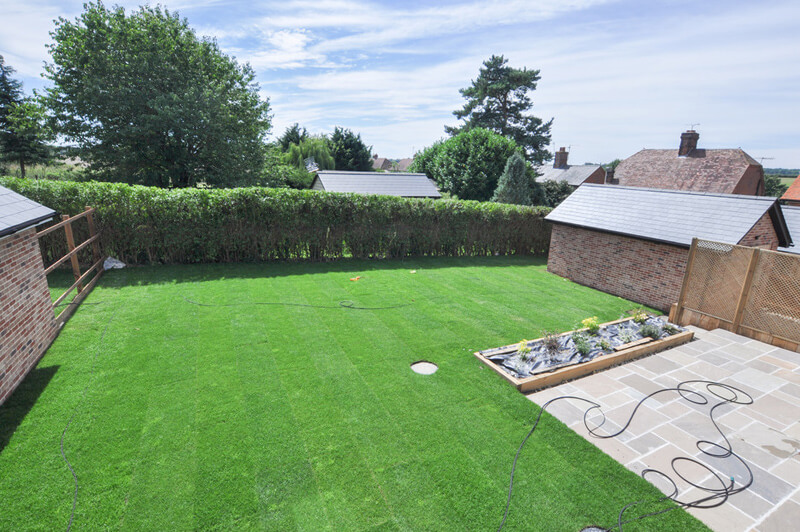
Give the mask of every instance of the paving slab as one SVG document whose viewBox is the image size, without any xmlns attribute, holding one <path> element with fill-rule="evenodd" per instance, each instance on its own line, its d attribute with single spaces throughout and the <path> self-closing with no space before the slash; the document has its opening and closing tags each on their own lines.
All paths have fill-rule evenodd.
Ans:
<svg viewBox="0 0 800 532">
<path fill-rule="evenodd" d="M 699 451 L 698 441 L 705 440 L 723 444 L 724 440 L 709 417 L 712 405 L 720 400 L 700 384 L 691 386 L 709 399 L 710 405 L 693 404 L 675 392 L 659 394 L 645 402 L 627 431 L 615 438 L 599 439 L 588 433 L 583 423 L 584 405 L 573 404 L 551 409 L 552 413 L 576 432 L 637 474 L 650 467 L 669 473 L 681 488 L 681 500 L 695 500 L 710 495 L 678 479 L 672 468 L 674 458 L 693 458 L 707 465 L 708 469 L 680 460 L 677 468 L 693 481 L 710 487 L 719 486 L 711 470 L 726 481 L 733 476 L 737 488 L 752 476 L 753 484 L 748 490 L 734 494 L 721 507 L 689 510 L 713 530 L 729 532 L 795 530 L 800 528 L 800 401 L 800 354 L 788 351 L 722 330 L 707 331 L 691 326 L 696 335 L 695 341 L 591 376 L 529 395 L 530 399 L 540 404 L 560 395 L 574 395 L 600 403 L 607 418 L 602 432 L 616 429 L 625 423 L 639 400 L 658 389 L 676 386 L 680 382 L 694 379 L 723 382 L 742 390 L 753 398 L 753 404 L 728 404 L 713 410 L 716 421 L 730 442 L 733 452 L 744 460 L 744 464 L 735 457 L 710 457 Z M 655 478 L 647 478 L 661 489 Z M 589 420 L 600 419 L 595 413 Z"/>
</svg>

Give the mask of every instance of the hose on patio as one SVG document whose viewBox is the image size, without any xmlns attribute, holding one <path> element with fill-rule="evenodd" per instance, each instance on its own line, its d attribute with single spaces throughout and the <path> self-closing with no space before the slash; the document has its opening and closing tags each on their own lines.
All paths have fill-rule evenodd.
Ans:
<svg viewBox="0 0 800 532">
<path fill-rule="evenodd" d="M 719 382 L 702 380 L 686 380 L 671 388 L 664 388 L 653 392 L 641 399 L 633 409 L 627 421 L 618 431 L 607 434 L 597 433 L 606 420 L 600 404 L 587 399 L 575 396 L 560 396 L 547 401 L 540 409 L 530 430 L 519 445 L 512 464 L 507 499 L 502 520 L 497 530 L 501 531 L 505 525 L 509 512 L 513 490 L 514 476 L 521 451 L 538 426 L 544 411 L 554 402 L 564 400 L 572 400 L 590 404 L 584 412 L 583 421 L 585 428 L 592 436 L 603 439 L 614 438 L 627 430 L 640 407 L 648 400 L 659 394 L 676 393 L 682 398 L 696 405 L 709 404 L 709 398 L 700 392 L 686 388 L 690 385 L 705 385 L 707 392 L 719 400 L 709 410 L 709 419 L 724 441 L 723 445 L 706 440 L 698 440 L 696 445 L 699 451 L 708 457 L 721 459 L 731 457 L 739 461 L 746 471 L 749 478 L 743 483 L 737 485 L 733 477 L 725 479 L 707 464 L 693 458 L 679 456 L 672 459 L 671 466 L 674 474 L 691 486 L 709 494 L 693 501 L 682 501 L 678 499 L 678 488 L 676 482 L 667 474 L 657 469 L 645 469 L 640 475 L 646 479 L 651 475 L 659 476 L 672 485 L 672 491 L 669 495 L 653 500 L 634 501 L 624 506 L 619 512 L 616 525 L 606 528 L 608 530 L 617 529 L 622 532 L 623 525 L 646 518 L 666 513 L 677 508 L 712 508 L 724 504 L 730 496 L 745 490 L 753 483 L 753 473 L 746 461 L 733 451 L 729 440 L 715 419 L 715 409 L 728 404 L 748 405 L 753 403 L 753 398 L 745 392 L 733 386 Z M 681 474 L 676 467 L 678 463 L 693 464 L 710 473 L 719 483 L 719 488 L 708 487 L 691 481 Z M 635 517 L 625 519 L 624 514 L 635 506 L 647 503 L 660 503 L 670 500 L 676 504 L 667 508 L 643 513 Z M 602 416 L 601 421 L 592 428 L 588 418 L 595 410 Z"/>
</svg>

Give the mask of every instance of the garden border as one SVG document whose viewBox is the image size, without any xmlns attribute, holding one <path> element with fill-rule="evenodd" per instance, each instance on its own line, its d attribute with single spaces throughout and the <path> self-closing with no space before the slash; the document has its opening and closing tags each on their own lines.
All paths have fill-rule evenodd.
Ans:
<svg viewBox="0 0 800 532">
<path fill-rule="evenodd" d="M 694 331 L 685 331 L 664 338 L 639 345 L 635 345 L 612 354 L 603 355 L 589 361 L 559 368 L 553 371 L 520 379 L 505 372 L 502 367 L 486 357 L 479 351 L 474 352 L 475 357 L 488 366 L 523 393 L 533 392 L 543 388 L 553 386 L 571 380 L 579 378 L 620 363 L 625 362 L 690 341 L 694 336 Z M 599 327 L 611 325 L 630 320 L 630 316 L 613 321 L 604 323 Z M 588 330 L 584 328 L 566 332 L 557 336 L 564 336 Z M 510 351 L 518 349 L 519 343 L 501 347 Z M 542 340 L 542 337 L 532 341 Z"/>
</svg>

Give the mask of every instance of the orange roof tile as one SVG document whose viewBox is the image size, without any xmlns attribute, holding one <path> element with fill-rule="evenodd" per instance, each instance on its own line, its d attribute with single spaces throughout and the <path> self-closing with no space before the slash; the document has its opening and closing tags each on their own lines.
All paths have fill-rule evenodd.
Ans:
<svg viewBox="0 0 800 532">
<path fill-rule="evenodd" d="M 785 200 L 800 201 L 800 176 L 798 176 L 780 199 Z"/>
</svg>

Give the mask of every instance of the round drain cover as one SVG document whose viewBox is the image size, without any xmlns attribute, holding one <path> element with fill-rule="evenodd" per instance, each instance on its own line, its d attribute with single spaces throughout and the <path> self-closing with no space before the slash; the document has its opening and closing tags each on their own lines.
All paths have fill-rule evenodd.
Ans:
<svg viewBox="0 0 800 532">
<path fill-rule="evenodd" d="M 438 370 L 438 366 L 435 364 L 424 360 L 413 363 L 410 367 L 413 371 L 419 374 L 425 375 L 429 375 L 434 373 Z"/>
</svg>

